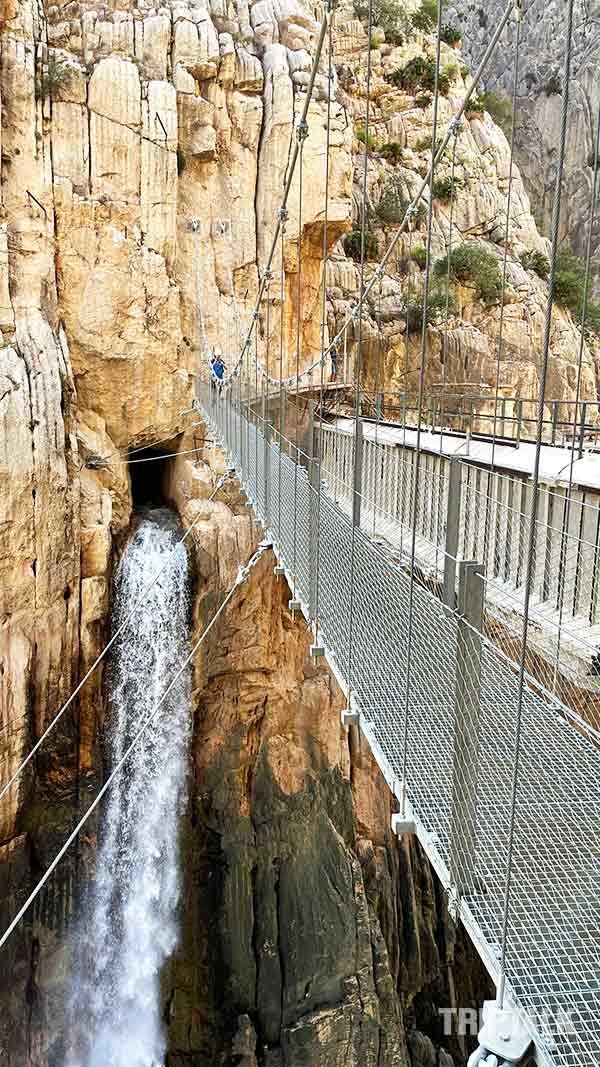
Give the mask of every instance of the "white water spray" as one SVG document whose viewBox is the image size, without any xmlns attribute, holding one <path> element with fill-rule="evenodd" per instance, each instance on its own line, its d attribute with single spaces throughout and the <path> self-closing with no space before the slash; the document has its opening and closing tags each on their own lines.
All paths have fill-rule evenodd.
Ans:
<svg viewBox="0 0 600 1067">
<path fill-rule="evenodd" d="M 160 971 L 178 942 L 177 910 L 180 893 L 179 824 L 185 799 L 187 749 L 190 730 L 190 674 L 184 671 L 111 788 L 103 813 L 94 885 L 78 931 L 68 1038 L 70 1049 L 69 1067 L 164 1067 L 165 1038 L 161 1014 Z M 185 547 L 179 544 L 173 518 L 165 508 L 148 512 L 129 541 L 116 573 L 112 625 L 116 629 L 169 555 L 171 561 L 115 645 L 109 681 L 109 707 L 107 749 L 110 771 L 130 742 L 134 731 L 161 697 L 188 652 L 188 562 Z"/>
</svg>

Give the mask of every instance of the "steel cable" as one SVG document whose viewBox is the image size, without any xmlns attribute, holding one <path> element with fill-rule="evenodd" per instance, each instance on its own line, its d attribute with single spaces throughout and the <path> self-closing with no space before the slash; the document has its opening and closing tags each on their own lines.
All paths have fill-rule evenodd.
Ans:
<svg viewBox="0 0 600 1067">
<path fill-rule="evenodd" d="M 320 544 L 322 476 L 322 436 L 321 429 L 323 416 L 325 363 L 323 356 L 327 323 L 327 284 L 328 262 L 328 221 L 330 166 L 331 104 L 333 92 L 333 31 L 334 13 L 332 9 L 328 32 L 328 64 L 327 83 L 328 87 L 326 125 L 324 217 L 323 226 L 323 274 L 320 343 L 321 356 L 320 365 L 318 435 L 312 438 L 316 444 L 315 475 L 317 485 L 316 508 L 315 577 L 314 588 L 314 632 L 315 644 L 318 645 L 319 631 Z M 335 367 L 338 369 L 338 360 Z"/>
<path fill-rule="evenodd" d="M 564 170 L 573 40 L 573 12 L 574 0 L 567 0 L 567 25 L 563 83 L 561 123 L 552 219 L 550 268 L 539 385 L 535 457 L 532 478 L 532 490 L 531 513 L 527 552 L 527 565 L 524 596 L 522 637 L 520 654 L 513 765 L 503 912 L 497 1005 L 503 1008 L 506 979 L 507 945 L 509 928 L 515 831 L 519 778 L 522 720 L 525 680 L 525 664 L 527 652 L 529 617 L 533 580 L 540 467 L 545 397 L 547 379 L 559 236 L 562 183 Z"/>
<path fill-rule="evenodd" d="M 219 617 L 234 595 L 236 590 L 247 578 L 270 544 L 265 542 L 258 548 L 244 567 L 240 567 L 237 578 L 209 623 L 193 646 L 190 652 L 155 705 L 144 719 L 129 745 L 90 805 L 73 830 L 0 939 L 0 949 L 2 948 L 61 860 L 77 837 L 91 815 L 96 808 L 116 777 L 120 772 L 148 727 L 155 717 L 177 681 L 206 639 Z"/>
<path fill-rule="evenodd" d="M 402 747 L 402 790 L 401 813 L 405 815 L 406 803 L 407 748 L 408 740 L 408 727 L 411 681 L 414 603 L 415 565 L 417 526 L 417 515 L 420 481 L 421 433 L 421 423 L 426 364 L 429 285 L 431 272 L 433 216 L 433 185 L 436 162 L 436 147 L 439 100 L 439 83 L 441 52 L 442 13 L 443 7 L 442 0 L 438 0 L 436 53 L 435 66 L 431 161 L 429 169 L 429 198 L 427 228 L 425 276 L 422 309 L 420 362 L 418 386 L 416 439 L 413 457 L 413 469 L 411 491 L 411 519 L 412 523 L 411 540 L 406 665 L 406 677 Z"/>
<path fill-rule="evenodd" d="M 164 572 L 169 566 L 177 548 L 186 541 L 199 521 L 204 517 L 201 511 L 174 547 L 172 552 L 152 580 L 144 589 L 121 624 L 98 655 L 89 669 L 54 717 L 18 768 L 0 790 L 0 802 L 33 758 L 49 735 L 80 692 L 85 684 L 95 671 L 119 636 L 130 622 L 139 606 Z M 211 502 L 232 472 L 228 471 L 218 481 L 207 502 Z"/>
<path fill-rule="evenodd" d="M 361 448 L 359 443 L 361 406 L 362 348 L 362 329 L 365 294 L 364 278 L 366 234 L 368 215 L 368 163 L 369 141 L 370 97 L 372 63 L 371 41 L 373 20 L 373 0 L 369 0 L 367 34 L 368 42 L 364 138 L 362 203 L 361 210 L 361 232 L 357 342 L 355 359 L 354 418 L 353 507 L 350 554 L 349 599 L 348 683 L 348 705 L 351 706 L 353 683 L 353 633 L 355 588 L 356 527 L 357 523 L 356 506 L 356 495 L 358 488 L 359 462 L 362 466 Z"/>
<path fill-rule="evenodd" d="M 592 239 L 598 194 L 600 162 L 600 107 L 599 105 L 593 157 L 593 179 L 590 203 L 589 226 L 586 245 L 584 287 L 583 287 L 576 385 L 575 410 L 569 465 L 569 473 L 561 535 L 561 543 L 559 559 L 558 594 L 559 608 L 559 618 L 553 689 L 557 693 L 562 627 L 564 611 L 564 588 L 566 564 L 566 554 L 572 505 L 573 480 L 577 431 L 577 414 L 581 396 L 583 357 L 592 257 Z"/>
</svg>

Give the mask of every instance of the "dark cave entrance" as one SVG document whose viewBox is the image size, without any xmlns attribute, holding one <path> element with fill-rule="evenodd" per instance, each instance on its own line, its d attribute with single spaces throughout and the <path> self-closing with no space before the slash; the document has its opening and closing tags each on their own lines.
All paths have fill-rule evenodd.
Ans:
<svg viewBox="0 0 600 1067">
<path fill-rule="evenodd" d="M 130 451 L 128 459 L 131 483 L 132 501 L 134 509 L 142 507 L 168 505 L 170 500 L 170 483 L 173 464 L 173 454 L 179 451 L 181 435 L 168 441 L 155 446 Z"/>
</svg>

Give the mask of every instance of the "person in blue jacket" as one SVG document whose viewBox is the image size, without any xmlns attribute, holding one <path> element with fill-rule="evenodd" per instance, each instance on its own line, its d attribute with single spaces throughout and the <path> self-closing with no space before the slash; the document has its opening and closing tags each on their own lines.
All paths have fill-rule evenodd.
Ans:
<svg viewBox="0 0 600 1067">
<path fill-rule="evenodd" d="M 212 362 L 211 385 L 215 388 L 219 388 L 220 390 L 224 377 L 225 365 L 219 349 L 215 350 L 215 357 Z"/>
</svg>

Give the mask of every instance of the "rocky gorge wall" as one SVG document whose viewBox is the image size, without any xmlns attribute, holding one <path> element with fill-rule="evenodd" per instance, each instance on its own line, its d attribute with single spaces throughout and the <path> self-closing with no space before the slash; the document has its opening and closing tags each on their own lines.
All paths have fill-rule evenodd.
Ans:
<svg viewBox="0 0 600 1067">
<path fill-rule="evenodd" d="M 235 3 L 174 0 L 161 7 L 132 2 L 47 4 L 39 0 L 5 0 L 0 13 L 0 421 L 0 768 L 5 782 L 92 663 L 107 636 L 112 570 L 133 511 L 128 449 L 151 446 L 170 451 L 198 446 L 190 404 L 207 344 L 220 341 L 230 359 L 245 327 L 270 239 L 320 13 L 290 0 Z M 164 981 L 172 1066 L 261 1062 L 271 1067 L 336 1062 L 396 1064 L 436 1062 L 422 1030 L 436 1031 L 438 1003 L 479 1004 L 485 981 L 468 947 L 454 938 L 432 873 L 412 843 L 389 840 L 390 797 L 358 739 L 338 729 L 339 695 L 327 673 L 309 664 L 306 632 L 286 613 L 286 595 L 265 561 L 198 667 L 191 802 L 186 827 L 186 892 L 183 947 Z M 104 670 L 101 664 L 0 811 L 0 911 L 8 921 L 57 851 L 103 779 Z M 92 824 L 0 959 L 0 1058 L 1 1067 L 60 1067 L 67 962 L 65 932 L 93 860 L 96 828 Z M 340 326 L 358 292 L 358 270 L 339 239 L 358 219 L 359 198 L 352 178 L 362 144 L 353 136 L 364 115 L 366 29 L 346 5 L 337 14 L 327 269 L 329 333 Z M 283 268 L 285 367 L 293 366 L 298 265 L 302 259 L 301 360 L 305 367 L 319 350 L 325 158 L 326 68 L 318 76 L 305 147 L 302 234 L 298 241 L 298 176 L 291 189 L 290 216 L 271 291 L 271 340 L 279 328 L 279 284 Z M 163 491 L 188 523 L 199 507 L 207 511 L 196 541 L 195 625 L 201 625 L 255 538 L 249 515 L 229 493 L 210 509 L 204 501 L 220 461 L 212 454 L 209 467 L 172 464 Z M 426 160 L 432 116 L 383 77 L 409 56 L 432 49 L 432 39 L 419 34 L 398 49 L 382 41 L 374 50 L 374 140 L 367 173 L 373 208 L 392 177 L 410 192 Z M 508 146 L 501 132 L 483 115 L 466 124 L 459 137 L 462 174 L 453 223 L 464 237 L 497 249 L 507 185 Z M 507 308 L 506 388 L 526 394 L 535 387 L 545 285 L 517 263 L 520 248 L 543 248 L 521 183 L 517 183 Z M 396 389 L 404 382 L 405 339 L 398 307 L 408 275 L 417 286 L 423 273 L 408 253 L 423 237 L 422 223 L 399 243 L 399 254 L 365 320 L 365 381 L 383 380 Z M 484 307 L 464 285 L 448 331 L 452 375 L 493 381 L 499 308 Z M 552 341 L 552 390 L 557 397 L 572 397 L 578 335 L 568 314 L 556 313 Z M 449 235 L 447 208 L 435 204 L 434 246 L 439 256 Z M 597 355 L 585 346 L 584 396 L 596 396 Z M 431 328 L 429 376 L 439 376 L 443 332 Z M 387 162 L 376 149 L 390 139 L 402 144 L 402 163 Z M 466 84 L 460 72 L 442 109 L 446 121 Z M 409 337 L 409 378 L 414 381 L 419 353 Z M 387 227 L 378 224 L 376 239 L 382 251 Z"/>
<path fill-rule="evenodd" d="M 566 23 L 566 5 L 557 0 L 526 0 L 518 86 L 518 119 L 516 127 L 516 148 L 519 167 L 547 233 L 550 225 L 553 192 L 556 180 L 556 149 L 560 128 Z M 585 256 L 593 179 L 594 146 L 600 103 L 597 69 L 600 52 L 600 4 L 595 0 L 574 0 L 572 79 L 570 91 L 561 237 L 568 238 L 578 255 Z M 473 61 L 478 61 L 486 48 L 491 30 L 506 6 L 499 0 L 484 5 L 473 0 L 455 0 L 448 8 L 449 18 L 455 17 L 463 30 L 465 51 Z M 513 51 L 516 33 L 512 26 L 507 37 L 508 47 L 495 51 L 485 85 L 510 95 L 513 90 Z M 600 273 L 600 233 L 596 219 L 594 223 L 592 243 L 596 295 Z"/>
</svg>

